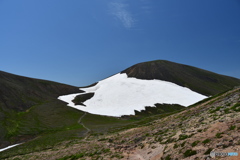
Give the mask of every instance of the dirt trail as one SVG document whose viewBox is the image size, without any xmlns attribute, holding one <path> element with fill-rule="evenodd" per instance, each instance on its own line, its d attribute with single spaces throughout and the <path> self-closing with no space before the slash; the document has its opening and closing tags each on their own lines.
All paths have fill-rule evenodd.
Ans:
<svg viewBox="0 0 240 160">
<path fill-rule="evenodd" d="M 82 120 L 84 117 L 84 115 L 85 117 L 87 113 L 85 111 L 84 114 L 79 118 L 78 123 L 84 127 L 87 131 L 86 134 L 88 134 L 91 130 L 87 127 L 86 127 L 82 121 Z"/>
</svg>

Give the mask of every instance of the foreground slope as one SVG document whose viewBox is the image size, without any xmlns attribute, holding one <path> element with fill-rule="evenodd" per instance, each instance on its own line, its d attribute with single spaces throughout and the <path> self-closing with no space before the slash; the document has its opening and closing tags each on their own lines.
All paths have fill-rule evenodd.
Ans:
<svg viewBox="0 0 240 160">
<path fill-rule="evenodd" d="M 235 78 L 218 74 L 191 66 L 168 61 L 164 60 L 158 60 L 154 61 L 139 63 L 128 68 L 120 73 L 125 73 L 130 77 L 134 77 L 140 79 L 145 79 L 149 80 L 153 79 L 157 79 L 171 82 L 181 86 L 189 88 L 192 90 L 204 95 L 209 96 L 217 94 L 233 88 L 235 86 L 240 85 L 240 79 Z"/>
<path fill-rule="evenodd" d="M 190 160 L 195 159 L 211 159 L 210 154 L 211 151 L 220 152 L 238 152 L 238 156 L 232 157 L 217 157 L 218 159 L 227 160 L 236 160 L 240 159 L 239 151 L 240 149 L 240 113 L 240 88 L 236 88 L 225 93 L 207 99 L 181 112 L 173 114 L 152 117 L 153 121 L 145 119 L 145 123 L 140 124 L 129 129 L 122 130 L 118 132 L 98 136 L 92 135 L 80 140 L 67 141 L 57 145 L 50 149 L 23 155 L 13 156 L 8 159 L 18 158 L 23 159 L 47 159 L 51 160 L 56 159 L 109 159 L 117 160 L 120 159 L 143 160 L 147 159 L 151 160 L 168 159 Z M 5 156 L 16 150 L 21 149 L 21 145 L 11 151 L 5 152 Z"/>
</svg>

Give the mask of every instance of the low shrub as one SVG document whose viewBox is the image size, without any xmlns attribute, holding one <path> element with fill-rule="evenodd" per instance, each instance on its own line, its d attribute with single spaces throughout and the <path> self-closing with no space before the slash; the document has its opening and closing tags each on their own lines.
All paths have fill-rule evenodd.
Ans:
<svg viewBox="0 0 240 160">
<path fill-rule="evenodd" d="M 222 138 L 223 137 L 222 134 L 224 133 L 218 133 L 214 136 L 217 138 Z"/>
<path fill-rule="evenodd" d="M 200 141 L 195 141 L 190 145 L 193 147 L 197 145 Z"/>
<path fill-rule="evenodd" d="M 240 103 L 239 102 L 237 103 L 233 106 L 232 105 L 231 109 L 237 112 L 240 112 Z"/>
<path fill-rule="evenodd" d="M 231 125 L 229 128 L 229 130 L 234 130 L 236 127 L 237 126 Z"/>
<path fill-rule="evenodd" d="M 210 148 L 203 154 L 207 155 L 211 154 L 209 153 L 214 149 Z"/>
<path fill-rule="evenodd" d="M 205 140 L 201 142 L 204 144 L 208 143 L 212 140 L 209 139 L 205 139 Z"/>
<path fill-rule="evenodd" d="M 180 134 L 179 136 L 179 140 L 183 140 L 188 138 L 189 136 L 184 134 Z"/>
<path fill-rule="evenodd" d="M 184 151 L 184 157 L 189 157 L 198 153 L 194 150 L 189 149 L 189 151 L 188 149 L 185 153 Z"/>
</svg>

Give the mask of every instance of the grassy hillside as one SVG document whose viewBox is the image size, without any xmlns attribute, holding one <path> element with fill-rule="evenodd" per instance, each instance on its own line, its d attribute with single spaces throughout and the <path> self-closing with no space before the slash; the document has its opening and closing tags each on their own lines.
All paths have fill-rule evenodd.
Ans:
<svg viewBox="0 0 240 160">
<path fill-rule="evenodd" d="M 46 101 L 56 99 L 58 96 L 66 94 L 74 93 L 78 93 L 80 92 L 78 88 L 73 86 L 63 84 L 50 81 L 42 80 L 19 76 L 0 71 L 0 106 L 3 110 L 8 109 L 12 109 L 16 111 L 24 111 L 35 105 L 42 103 Z"/>
<path fill-rule="evenodd" d="M 126 73 L 129 77 L 133 77 L 141 79 L 157 79 L 172 82 L 181 86 L 187 87 L 194 91 L 208 96 L 217 94 L 231 89 L 235 86 L 240 85 L 240 79 L 235 78 L 218 74 L 208 71 L 194 67 L 163 60 L 156 60 L 158 61 L 153 61 L 141 63 L 132 66 L 121 72 Z"/>
<path fill-rule="evenodd" d="M 30 78 L 15 75 L 0 71 L 0 147 L 3 147 L 13 143 L 21 142 L 33 138 L 37 135 L 44 132 L 48 132 L 52 131 L 61 130 L 67 127 L 73 128 L 80 127 L 77 123 L 78 119 L 82 113 L 66 106 L 66 104 L 56 99 L 61 95 L 80 92 L 78 88 L 71 86 L 54 82 Z"/>
<path fill-rule="evenodd" d="M 170 107 L 169 109 L 161 110 L 161 114 L 156 113 L 149 117 L 145 115 L 128 116 L 127 118 L 124 116 L 121 118 L 97 115 L 90 114 L 88 113 L 82 118 L 80 123 L 76 123 L 82 116 L 84 112 L 78 111 L 80 112 L 73 115 L 70 115 L 73 113 L 71 112 L 65 116 L 64 113 L 59 113 L 58 121 L 56 125 L 63 120 L 69 119 L 70 116 L 75 118 L 75 123 L 70 121 L 68 125 L 65 122 L 65 127 L 63 126 L 59 128 L 53 127 L 46 128 L 43 132 L 37 134 L 35 138 L 23 144 L 0 153 L 0 158 L 5 158 L 14 156 L 40 152 L 47 150 L 55 150 L 56 147 L 63 146 L 63 147 L 76 144 L 79 141 L 81 141 L 89 137 L 89 138 L 94 137 L 99 139 L 99 141 L 105 141 L 105 139 L 99 138 L 110 133 L 117 133 L 120 131 L 135 127 L 137 126 L 148 125 L 148 123 L 154 120 L 177 112 L 172 110 L 175 107 Z M 51 115 L 44 115 L 47 116 L 44 118 L 42 117 L 38 119 L 43 123 L 42 119 L 45 119 Z M 89 133 L 81 124 L 90 129 Z M 33 126 L 39 126 L 33 123 L 32 123 Z M 72 109 L 68 106 L 69 110 Z M 30 127 L 30 125 L 26 128 Z M 43 122 L 47 123 L 46 121 Z"/>
</svg>

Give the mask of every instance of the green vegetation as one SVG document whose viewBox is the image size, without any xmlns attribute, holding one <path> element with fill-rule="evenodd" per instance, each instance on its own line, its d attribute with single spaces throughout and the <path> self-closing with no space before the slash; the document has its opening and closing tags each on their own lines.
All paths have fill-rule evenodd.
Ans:
<svg viewBox="0 0 240 160">
<path fill-rule="evenodd" d="M 193 147 L 197 145 L 200 141 L 195 141 L 190 145 Z"/>
<path fill-rule="evenodd" d="M 184 146 L 186 142 L 185 140 L 182 144 L 181 142 L 181 147 L 185 147 Z"/>
<path fill-rule="evenodd" d="M 13 148 L 9 149 L 5 151 L 0 154 L 0 159 L 3 158 L 7 158 L 12 156 L 25 154 L 29 153 L 36 152 L 48 149 L 51 149 L 58 144 L 63 141 L 72 140 L 78 140 L 82 138 L 83 137 L 78 137 L 78 134 L 76 133 L 79 133 L 84 130 L 80 129 L 76 129 L 74 130 L 58 131 L 49 133 L 45 133 L 31 141 L 29 141 Z"/>
<path fill-rule="evenodd" d="M 92 158 L 90 159 L 103 159 L 104 154 L 111 152 L 109 148 L 96 149 L 95 147 L 95 149 L 84 152 L 78 153 L 73 155 L 69 155 L 59 159 L 57 160 L 77 160 L 77 159 L 87 156 Z M 114 153 L 116 154 L 113 154 L 111 158 L 115 158 L 114 157 L 121 159 L 119 158 L 123 158 L 122 155 L 117 154 L 119 153 Z M 98 146 L 97 148 L 99 148 Z"/>
<path fill-rule="evenodd" d="M 208 143 L 212 140 L 209 139 L 205 139 L 205 140 L 201 142 L 204 144 Z"/>
<path fill-rule="evenodd" d="M 123 127 L 134 122 L 136 122 L 136 120 L 130 119 L 125 119 L 114 117 L 105 116 L 90 114 L 86 114 L 86 116 L 82 119 L 82 123 L 83 123 L 95 133 L 107 133 L 115 130 L 115 129 Z"/>
<path fill-rule="evenodd" d="M 181 112 L 181 110 L 178 110 L 173 112 L 167 113 L 154 115 L 147 117 L 143 117 L 139 118 L 138 116 L 124 116 L 120 119 L 131 120 L 129 121 L 133 123 L 131 123 L 113 128 L 110 130 L 108 131 L 112 133 L 121 131 L 122 130 L 133 128 L 135 127 L 146 126 L 153 121 L 159 119 L 175 114 L 179 112 Z M 167 132 L 167 130 L 162 131 L 161 129 L 159 132 L 155 133 L 155 135 L 158 135 L 163 134 Z"/>
<path fill-rule="evenodd" d="M 240 102 L 237 102 L 233 107 L 232 105 L 231 109 L 237 112 L 240 112 Z"/>
<path fill-rule="evenodd" d="M 168 138 L 165 142 L 165 144 L 174 142 L 175 141 L 177 140 L 174 138 Z"/>
<path fill-rule="evenodd" d="M 179 147 L 177 143 L 175 143 L 173 147 L 175 149 Z"/>
<path fill-rule="evenodd" d="M 221 106 L 219 107 L 216 108 L 216 109 L 208 111 L 211 113 L 214 113 L 220 110 L 222 107 Z"/>
<path fill-rule="evenodd" d="M 194 150 L 189 149 L 189 151 L 188 149 L 185 153 L 184 151 L 184 157 L 189 157 L 198 153 Z"/>
<path fill-rule="evenodd" d="M 218 133 L 214 136 L 217 138 L 222 138 L 222 134 L 224 133 L 220 132 L 222 133 Z"/>
<path fill-rule="evenodd" d="M 212 148 L 208 148 L 208 150 L 203 154 L 207 155 L 211 154 L 210 153 L 213 149 Z"/>
<path fill-rule="evenodd" d="M 229 128 L 229 130 L 233 130 L 237 127 L 235 125 L 231 125 Z"/>
<path fill-rule="evenodd" d="M 82 113 L 72 108 L 67 107 L 65 103 L 59 101 L 57 97 L 61 95 L 73 93 L 80 92 L 78 88 L 71 86 L 49 81 L 42 80 L 29 78 L 19 76 L 3 72 L 0 71 L 0 129 L 0 144 L 3 142 L 8 142 L 12 144 L 21 142 L 26 141 L 44 133 L 48 133 L 53 132 L 66 130 L 68 128 L 69 130 L 79 128 L 81 128 L 81 126 L 77 124 L 77 120 Z"/>
<path fill-rule="evenodd" d="M 83 113 L 80 111 L 76 111 L 75 109 L 65 106 L 65 104 L 61 102 L 47 102 L 42 104 L 31 107 L 31 108 L 24 112 L 17 112 L 13 110 L 5 112 L 6 118 L 1 121 L 1 125 L 7 130 L 5 137 L 10 140 L 16 136 L 20 135 L 18 134 L 25 135 L 34 135 L 43 133 L 54 132 L 58 131 L 75 129 L 82 128 L 82 126 L 77 123 L 77 122 L 79 118 Z"/>
<path fill-rule="evenodd" d="M 230 112 L 230 108 L 225 108 L 227 109 L 224 109 L 225 114 L 231 113 Z"/>
<path fill-rule="evenodd" d="M 83 112 L 74 109 L 66 106 L 65 104 L 59 101 L 57 104 L 53 103 L 53 105 L 45 104 L 38 106 L 34 107 L 26 113 L 21 113 L 22 119 L 28 121 L 29 123 L 24 124 L 26 127 L 26 129 L 33 125 L 33 126 L 39 126 L 37 135 L 40 135 L 33 140 L 18 146 L 5 151 L 0 155 L 0 159 L 10 157 L 16 155 L 26 154 L 52 148 L 58 144 L 64 141 L 71 140 L 75 141 L 81 139 L 85 135 L 86 131 L 81 125 L 77 123 L 78 119 L 82 116 Z M 139 126 L 147 125 L 154 120 L 162 118 L 173 114 L 179 112 L 179 111 L 169 113 L 156 115 L 139 119 L 135 117 L 121 118 L 112 117 L 96 115 L 86 114 L 82 121 L 84 125 L 91 129 L 91 135 L 101 135 L 107 133 L 112 133 L 131 128 Z M 45 110 L 45 108 L 51 110 L 45 113 L 40 115 L 47 118 L 43 118 L 35 115 L 41 114 L 40 109 Z M 16 130 L 19 132 L 23 132 L 25 127 L 20 127 Z M 31 120 L 29 118 L 33 117 L 34 114 L 37 120 L 37 121 Z M 53 121 L 53 119 L 59 119 L 57 121 Z M 27 130 L 25 133 L 31 133 Z M 37 130 L 33 127 L 33 131 Z M 55 109 L 51 109 L 52 106 Z M 38 122 L 38 125 L 34 123 Z M 52 121 L 54 122 L 50 123 Z M 46 126 L 49 125 L 49 127 Z"/>
<path fill-rule="evenodd" d="M 191 108 L 198 105 L 202 104 L 211 100 L 212 99 L 216 98 L 218 96 L 213 95 L 215 96 L 211 96 L 200 101 L 196 103 L 189 106 L 187 107 L 190 108 Z M 224 91 L 224 93 L 225 93 L 225 92 Z"/>
<path fill-rule="evenodd" d="M 165 158 L 165 160 L 171 160 L 171 155 L 167 155 Z"/>
<path fill-rule="evenodd" d="M 79 118 L 83 113 L 80 111 L 76 111 L 75 109 L 65 106 L 65 104 L 60 102 L 47 102 L 42 104 L 31 107 L 31 108 L 24 112 L 17 112 L 13 110 L 9 111 L 5 111 L 6 118 L 1 121 L 1 124 L 6 131 L 5 138 L 9 140 L 14 139 L 15 139 L 16 136 L 21 135 L 30 135 L 34 136 L 38 134 L 45 133 L 67 130 L 75 129 L 79 129 L 83 127 L 77 123 L 77 122 Z"/>
<path fill-rule="evenodd" d="M 109 158 L 114 158 L 121 159 L 125 156 L 123 156 L 119 154 L 114 154 Z"/>
<path fill-rule="evenodd" d="M 180 105 L 176 104 L 155 104 L 154 107 L 145 107 L 145 110 L 140 111 L 140 112 L 135 110 L 135 117 L 139 117 L 137 118 L 144 117 L 149 117 L 151 115 L 161 114 L 174 112 L 180 110 L 178 111 L 185 110 L 186 108 Z"/>
<path fill-rule="evenodd" d="M 180 134 L 179 137 L 178 141 L 179 140 L 183 140 L 188 138 L 189 136 L 184 134 Z"/>
<path fill-rule="evenodd" d="M 14 112 L 8 112 L 8 118 L 1 122 L 4 126 L 8 129 L 6 135 L 9 140 L 14 140 L 15 136 L 21 133 L 28 136 L 33 135 L 35 139 L 21 145 L 5 151 L 0 155 L 0 159 L 19 154 L 24 154 L 34 152 L 51 148 L 63 141 L 72 140 L 76 139 L 76 140 L 80 139 L 85 136 L 86 130 L 82 125 L 77 123 L 79 118 L 83 115 L 83 112 L 77 110 L 67 106 L 63 103 L 59 101 L 60 102 L 53 102 L 33 107 L 29 110 L 25 112 L 20 113 Z M 86 126 L 92 130 L 91 134 L 100 133 L 106 133 L 111 129 L 115 127 L 122 127 L 136 121 L 131 120 L 127 120 L 119 118 L 96 115 L 87 114 L 82 120 Z"/>
<path fill-rule="evenodd" d="M 85 156 L 87 155 L 84 153 L 78 153 L 78 154 L 67 156 L 64 157 L 57 160 L 70 160 L 68 159 L 72 160 L 76 160 Z"/>
</svg>

